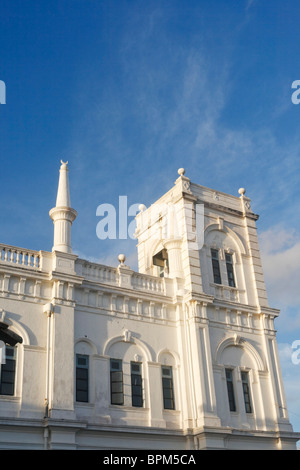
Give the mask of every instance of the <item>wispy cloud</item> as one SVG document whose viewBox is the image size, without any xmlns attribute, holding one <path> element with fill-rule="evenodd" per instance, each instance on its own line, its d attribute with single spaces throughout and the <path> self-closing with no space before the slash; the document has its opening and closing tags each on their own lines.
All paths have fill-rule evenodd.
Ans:
<svg viewBox="0 0 300 470">
<path fill-rule="evenodd" d="M 268 291 L 269 295 L 276 304 L 285 307 L 298 307 L 300 310 L 300 292 L 299 288 L 300 272 L 300 239 L 299 234 L 285 227 L 283 228 L 277 225 L 261 233 L 260 238 L 260 243 L 263 265 L 266 281 L 268 285 Z M 296 327 L 300 328 L 300 319 L 298 315 L 290 325 L 291 329 Z"/>
<path fill-rule="evenodd" d="M 292 360 L 292 354 L 296 351 L 292 347 L 292 343 L 279 343 L 278 348 L 282 373 L 284 382 L 285 392 L 287 402 L 287 406 L 290 419 L 293 423 L 294 432 L 295 431 L 299 432 L 300 428 L 300 397 L 299 392 L 300 370 L 300 364 L 294 364 Z"/>
<path fill-rule="evenodd" d="M 247 0 L 246 7 L 246 11 L 247 11 L 256 4 L 257 0 Z"/>
</svg>

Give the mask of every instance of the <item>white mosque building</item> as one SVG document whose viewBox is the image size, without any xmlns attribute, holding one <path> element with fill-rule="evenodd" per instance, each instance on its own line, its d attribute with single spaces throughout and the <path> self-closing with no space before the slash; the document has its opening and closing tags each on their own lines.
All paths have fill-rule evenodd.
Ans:
<svg viewBox="0 0 300 470">
<path fill-rule="evenodd" d="M 85 260 L 72 253 L 71 228 L 77 214 L 70 204 L 68 163 L 61 163 L 56 206 L 49 212 L 55 228 L 52 252 L 36 251 L 0 244 L 0 349 L 1 355 L 0 388 L 0 449 L 151 449 L 185 450 L 220 449 L 295 449 L 300 435 L 294 432 L 289 420 L 278 354 L 274 324 L 279 312 L 268 304 L 256 231 L 256 216 L 242 188 L 236 197 L 192 183 L 182 168 L 173 187 L 148 209 L 142 206 L 136 218 L 136 232 L 139 273 L 127 266 L 125 256 L 120 254 L 118 267 L 105 266 Z"/>
</svg>

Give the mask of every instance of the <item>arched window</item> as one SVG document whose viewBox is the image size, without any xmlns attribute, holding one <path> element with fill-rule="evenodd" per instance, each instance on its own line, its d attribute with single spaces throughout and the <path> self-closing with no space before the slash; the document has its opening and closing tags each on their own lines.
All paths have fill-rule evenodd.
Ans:
<svg viewBox="0 0 300 470">
<path fill-rule="evenodd" d="M 241 384 L 242 388 L 242 394 L 239 395 L 244 398 L 243 399 L 245 411 L 247 413 L 252 413 L 252 401 L 250 388 L 249 375 L 249 370 L 240 370 L 235 373 L 235 369 L 230 367 L 229 369 L 228 366 L 225 370 L 228 398 L 229 410 L 232 412 L 236 412 L 237 410 L 236 404 L 239 384 Z"/>
<path fill-rule="evenodd" d="M 239 302 L 244 303 L 248 303 L 248 288 L 246 291 L 245 276 L 245 268 L 248 264 L 247 249 L 239 235 L 231 229 L 225 225 L 219 224 L 212 224 L 207 227 L 205 231 L 203 248 L 200 249 L 200 262 L 203 286 L 203 290 L 219 299 Z"/>
<path fill-rule="evenodd" d="M 131 338 L 128 342 L 124 337 L 120 337 L 107 348 L 107 353 L 110 357 L 110 404 L 115 405 L 139 408 L 143 408 L 146 406 L 147 396 L 145 388 L 145 377 L 146 373 L 145 362 L 146 358 L 144 350 L 134 343 L 137 338 Z"/>
<path fill-rule="evenodd" d="M 234 270 L 234 252 L 231 250 L 222 248 L 218 248 L 214 246 L 210 249 L 211 259 L 211 267 L 212 273 L 211 280 L 216 284 L 225 285 L 231 287 L 236 287 L 235 275 Z"/>
<path fill-rule="evenodd" d="M 246 339 L 235 335 L 235 336 L 222 340 L 216 351 L 215 362 L 221 372 L 221 381 L 217 387 L 217 393 L 219 402 L 225 422 L 237 425 L 242 422 L 249 422 L 253 424 L 255 420 L 261 420 L 261 410 L 260 405 L 261 399 L 261 388 L 260 379 L 266 370 L 266 366 L 258 350 Z"/>
<path fill-rule="evenodd" d="M 166 350 L 160 352 L 158 356 L 158 361 L 161 365 L 161 375 L 162 397 L 163 401 L 162 405 L 164 410 L 175 410 L 176 408 L 175 386 L 176 376 L 176 362 L 175 358 L 171 352 Z"/>
</svg>

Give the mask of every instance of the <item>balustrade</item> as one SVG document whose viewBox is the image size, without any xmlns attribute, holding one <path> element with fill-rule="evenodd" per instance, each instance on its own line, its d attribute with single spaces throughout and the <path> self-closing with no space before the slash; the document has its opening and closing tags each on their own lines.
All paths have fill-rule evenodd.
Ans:
<svg viewBox="0 0 300 470">
<path fill-rule="evenodd" d="M 36 269 L 40 267 L 40 256 L 38 252 L 15 247 L 7 245 L 0 244 L 0 262 L 10 263 L 22 266 L 26 266 L 28 268 L 36 268 Z"/>
</svg>

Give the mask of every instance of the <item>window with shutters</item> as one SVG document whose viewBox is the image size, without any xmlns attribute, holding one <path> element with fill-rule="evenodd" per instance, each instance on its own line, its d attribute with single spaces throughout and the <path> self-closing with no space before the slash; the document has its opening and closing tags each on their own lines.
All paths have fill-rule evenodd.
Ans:
<svg viewBox="0 0 300 470">
<path fill-rule="evenodd" d="M 230 253 L 226 253 L 225 255 L 226 265 L 227 272 L 228 284 L 230 287 L 236 287 L 235 282 L 233 266 L 233 261 L 232 256 Z"/>
<path fill-rule="evenodd" d="M 174 395 L 173 378 L 172 367 L 170 366 L 162 366 L 162 377 L 163 399 L 163 403 L 164 409 L 168 409 L 173 410 L 175 409 L 175 402 Z"/>
<path fill-rule="evenodd" d="M 132 402 L 132 406 L 137 407 L 143 407 L 143 396 L 142 375 L 142 364 L 137 362 L 131 362 L 131 384 Z"/>
<path fill-rule="evenodd" d="M 219 258 L 219 253 L 217 249 L 211 249 L 212 266 L 214 283 L 218 284 L 222 284 L 221 277 L 220 267 Z"/>
<path fill-rule="evenodd" d="M 252 413 L 251 400 L 250 396 L 249 377 L 249 373 L 244 371 L 243 371 L 241 373 L 242 384 L 244 400 L 245 408 L 246 413 Z"/>
<path fill-rule="evenodd" d="M 235 396 L 233 380 L 233 373 L 232 369 L 226 369 L 225 372 L 226 376 L 227 390 L 228 395 L 229 407 L 230 411 L 235 412 L 236 410 Z"/>
<path fill-rule="evenodd" d="M 89 356 L 87 355 L 76 354 L 76 402 L 89 402 Z"/>
<path fill-rule="evenodd" d="M 110 359 L 110 376 L 111 398 L 111 404 L 118 405 L 124 405 L 124 395 L 123 382 L 122 359 Z"/>
<path fill-rule="evenodd" d="M 0 376 L 0 395 L 6 395 L 13 396 L 15 392 L 15 383 L 16 361 L 16 348 L 11 346 L 6 345 L 5 350 L 5 363 L 0 364 L 1 371 Z"/>
</svg>

